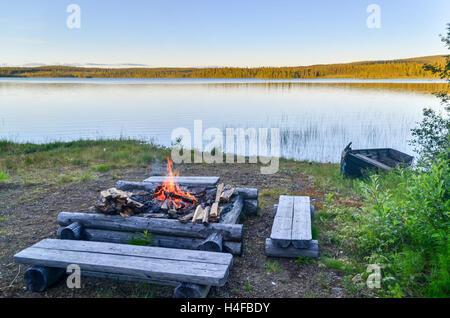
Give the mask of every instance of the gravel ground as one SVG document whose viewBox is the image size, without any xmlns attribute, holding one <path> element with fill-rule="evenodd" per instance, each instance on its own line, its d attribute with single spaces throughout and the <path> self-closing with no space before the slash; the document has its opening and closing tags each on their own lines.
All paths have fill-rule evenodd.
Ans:
<svg viewBox="0 0 450 318">
<path fill-rule="evenodd" d="M 56 186 L 51 186 L 44 184 L 22 185 L 16 184 L 0 184 L 0 297 L 171 297 L 173 288 L 168 286 L 162 286 L 120 282 L 103 279 L 82 278 L 82 289 L 73 290 L 68 289 L 63 281 L 42 293 L 34 293 L 26 290 L 23 281 L 23 273 L 27 266 L 15 264 L 12 255 L 44 238 L 54 238 L 57 227 L 56 216 L 61 211 L 74 211 L 86 212 L 92 206 L 101 190 L 114 186 L 117 176 L 124 180 L 140 181 L 151 174 L 151 168 L 134 168 L 130 169 L 110 171 L 100 174 L 93 180 Z M 347 297 L 346 292 L 342 285 L 341 274 L 324 266 L 318 261 L 312 264 L 304 265 L 296 264 L 293 259 L 271 258 L 266 257 L 264 251 L 265 239 L 269 236 L 273 218 L 273 206 L 278 199 L 268 196 L 261 197 L 261 190 L 282 189 L 300 195 L 309 195 L 316 206 L 316 213 L 320 213 L 320 203 L 323 195 L 312 186 L 310 177 L 298 171 L 292 173 L 287 166 L 282 171 L 272 175 L 261 175 L 257 165 L 220 164 L 216 165 L 187 164 L 174 166 L 183 175 L 203 175 L 220 176 L 222 182 L 242 187 L 257 187 L 260 191 L 260 210 L 258 216 L 247 217 L 242 220 L 244 226 L 243 255 L 234 257 L 234 264 L 227 283 L 224 287 L 212 288 L 209 297 L 229 298 L 234 297 Z M 321 251 L 332 255 L 339 252 L 319 241 Z"/>
</svg>

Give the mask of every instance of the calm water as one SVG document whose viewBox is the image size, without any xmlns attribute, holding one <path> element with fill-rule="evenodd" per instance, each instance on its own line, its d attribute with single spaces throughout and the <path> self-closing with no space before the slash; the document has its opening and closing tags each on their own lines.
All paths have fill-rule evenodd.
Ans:
<svg viewBox="0 0 450 318">
<path fill-rule="evenodd" d="M 421 117 L 422 107 L 441 108 L 438 100 L 430 93 L 445 87 L 442 81 L 416 80 L 367 80 L 321 80 L 273 81 L 261 80 L 107 79 L 0 79 L 0 138 L 23 142 L 28 141 L 38 143 L 58 140 L 66 141 L 84 138 L 110 138 L 129 137 L 150 140 L 167 146 L 171 144 L 171 133 L 174 128 L 185 127 L 193 131 L 194 120 L 203 119 L 203 129 L 214 127 L 222 129 L 229 127 L 279 127 L 281 132 L 282 155 L 286 157 L 326 162 L 338 162 L 341 151 L 349 141 L 353 141 L 353 148 L 391 147 L 413 155 L 407 141 L 411 138 L 410 130 Z"/>
</svg>

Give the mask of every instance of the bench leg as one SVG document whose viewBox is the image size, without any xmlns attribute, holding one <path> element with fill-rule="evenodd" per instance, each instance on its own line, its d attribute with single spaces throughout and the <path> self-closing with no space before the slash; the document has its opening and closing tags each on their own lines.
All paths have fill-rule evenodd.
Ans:
<svg viewBox="0 0 450 318">
<path fill-rule="evenodd" d="M 211 286 L 205 285 L 200 285 L 188 283 L 181 283 L 175 288 L 173 296 L 175 298 L 206 298 L 210 290 Z"/>
<path fill-rule="evenodd" d="M 24 276 L 24 280 L 28 290 L 35 292 L 41 292 L 43 291 L 58 281 L 65 273 L 65 269 L 48 267 L 32 266 L 25 271 Z"/>
</svg>

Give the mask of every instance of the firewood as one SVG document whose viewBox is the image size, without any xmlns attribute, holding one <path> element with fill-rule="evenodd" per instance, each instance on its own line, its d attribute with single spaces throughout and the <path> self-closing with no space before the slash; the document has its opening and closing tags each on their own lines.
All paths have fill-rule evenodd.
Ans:
<svg viewBox="0 0 450 318">
<path fill-rule="evenodd" d="M 227 189 L 223 191 L 220 197 L 220 201 L 223 202 L 229 202 L 230 199 L 233 194 L 234 194 L 235 188 L 231 187 L 230 189 Z"/>
<path fill-rule="evenodd" d="M 166 199 L 162 204 L 160 208 L 162 210 L 167 211 L 169 208 L 170 200 L 168 199 Z"/>
<path fill-rule="evenodd" d="M 127 198 L 126 203 L 127 206 L 135 208 L 142 208 L 143 206 L 143 204 L 134 200 L 130 198 Z"/>
<path fill-rule="evenodd" d="M 208 221 L 210 222 L 208 223 L 218 223 L 220 220 L 221 219 L 217 217 L 215 218 L 210 217 Z"/>
<path fill-rule="evenodd" d="M 218 202 L 214 202 L 211 207 L 210 214 L 210 218 L 217 218 L 219 215 L 219 204 Z"/>
<path fill-rule="evenodd" d="M 202 222 L 205 226 L 208 224 L 209 216 L 211 207 L 209 206 L 207 206 L 204 210 Z"/>
<path fill-rule="evenodd" d="M 195 212 L 191 212 L 191 213 L 179 217 L 178 220 L 183 223 L 186 223 L 193 218 Z"/>
<path fill-rule="evenodd" d="M 224 185 L 222 182 L 221 185 L 220 183 L 217 187 L 217 190 L 216 195 L 215 202 L 219 202 L 221 195 L 223 191 Z"/>
<path fill-rule="evenodd" d="M 120 215 L 125 218 L 132 216 L 134 214 L 132 209 L 128 207 L 125 207 L 121 213 L 120 211 Z"/>
<path fill-rule="evenodd" d="M 195 221 L 193 218 L 193 222 L 197 224 L 199 224 L 203 222 L 203 218 L 205 211 L 206 210 L 202 208 L 201 212 L 196 216 Z"/>
<path fill-rule="evenodd" d="M 108 190 L 104 190 L 100 192 L 101 197 L 104 199 L 108 199 L 112 197 L 112 195 Z"/>
<path fill-rule="evenodd" d="M 166 193 L 166 196 L 175 198 L 180 199 L 186 202 L 193 204 L 195 201 L 195 199 L 180 195 L 173 193 Z"/>
<path fill-rule="evenodd" d="M 178 212 L 176 209 L 172 208 L 170 209 L 169 209 L 167 213 L 170 215 L 176 215 Z"/>
<path fill-rule="evenodd" d="M 197 218 L 203 213 L 203 209 L 201 205 L 198 205 L 195 211 L 192 219 L 192 223 L 196 223 Z"/>
<path fill-rule="evenodd" d="M 119 213 L 121 217 L 122 216 L 123 218 L 127 218 L 131 216 L 126 213 L 122 212 Z"/>
</svg>

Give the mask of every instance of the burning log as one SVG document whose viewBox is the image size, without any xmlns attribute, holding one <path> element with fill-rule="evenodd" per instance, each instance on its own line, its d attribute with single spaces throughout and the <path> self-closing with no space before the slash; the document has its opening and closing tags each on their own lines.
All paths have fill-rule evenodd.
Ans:
<svg viewBox="0 0 450 318">
<path fill-rule="evenodd" d="M 174 193 L 166 193 L 167 198 L 168 197 L 171 197 L 176 198 L 188 203 L 193 204 L 197 201 L 195 198 L 188 197 L 183 195 L 181 195 Z"/>
</svg>

